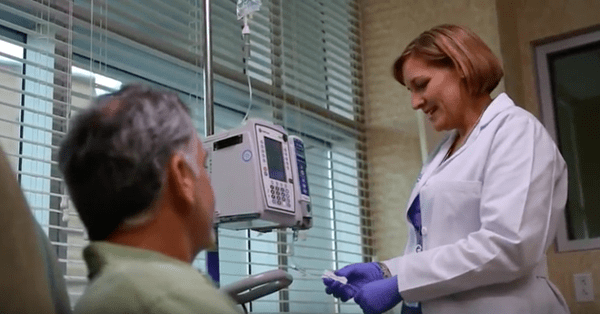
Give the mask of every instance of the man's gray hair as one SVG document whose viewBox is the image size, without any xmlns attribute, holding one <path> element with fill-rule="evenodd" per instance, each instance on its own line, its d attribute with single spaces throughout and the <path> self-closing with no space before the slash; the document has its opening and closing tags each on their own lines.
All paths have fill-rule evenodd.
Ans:
<svg viewBox="0 0 600 314">
<path fill-rule="evenodd" d="M 159 91 L 143 85 L 129 85 L 114 93 L 97 97 L 88 108 L 84 109 L 72 120 L 70 129 L 60 147 L 59 154 L 59 166 L 64 175 L 71 197 L 91 240 L 104 240 L 123 222 L 150 210 L 154 201 L 159 196 L 166 174 L 166 166 L 173 153 L 183 151 L 184 155 L 188 155 L 196 133 L 187 108 L 175 93 Z M 193 161 L 190 166 L 196 172 L 196 165 Z M 186 157 L 188 164 L 192 158 Z"/>
</svg>

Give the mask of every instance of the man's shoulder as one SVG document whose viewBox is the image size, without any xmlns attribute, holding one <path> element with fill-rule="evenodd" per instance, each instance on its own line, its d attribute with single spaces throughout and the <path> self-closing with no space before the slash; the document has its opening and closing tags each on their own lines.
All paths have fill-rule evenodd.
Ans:
<svg viewBox="0 0 600 314">
<path fill-rule="evenodd" d="M 144 312 L 145 305 L 144 299 L 151 297 L 150 295 L 143 295 L 136 288 L 139 284 L 139 280 L 135 280 L 135 275 L 122 273 L 110 271 L 103 271 L 95 276 L 88 285 L 84 293 L 79 299 L 75 307 L 75 313 L 124 313 L 128 312 L 135 313 L 140 313 Z"/>
<path fill-rule="evenodd" d="M 200 309 L 222 307 L 214 313 L 235 313 L 235 304 L 228 297 L 214 287 L 211 281 L 190 265 L 153 259 L 143 260 L 138 259 L 134 260 L 122 260 L 105 265 L 99 273 L 93 278 L 81 299 L 77 303 L 76 312 L 81 313 L 181 313 L 196 312 Z"/>
</svg>

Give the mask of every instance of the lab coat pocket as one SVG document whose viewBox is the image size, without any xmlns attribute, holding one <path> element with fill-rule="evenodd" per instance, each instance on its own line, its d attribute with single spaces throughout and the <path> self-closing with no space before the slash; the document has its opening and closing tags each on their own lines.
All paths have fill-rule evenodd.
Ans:
<svg viewBox="0 0 600 314">
<path fill-rule="evenodd" d="M 481 196 L 482 183 L 478 181 L 431 181 L 424 185 L 420 191 L 421 199 L 421 206 L 422 218 L 424 230 L 424 239 L 425 249 L 453 243 L 457 241 L 465 238 L 471 233 L 480 229 L 481 225 L 479 212 Z"/>
</svg>

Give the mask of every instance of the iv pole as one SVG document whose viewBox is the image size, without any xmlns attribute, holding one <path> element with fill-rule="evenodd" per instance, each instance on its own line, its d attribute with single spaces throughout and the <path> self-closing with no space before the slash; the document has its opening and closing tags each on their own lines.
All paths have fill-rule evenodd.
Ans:
<svg viewBox="0 0 600 314">
<path fill-rule="evenodd" d="M 204 70 L 204 104 L 205 114 L 204 118 L 205 126 L 205 136 L 207 137 L 214 134 L 214 127 L 213 98 L 214 100 L 213 91 L 213 80 L 212 57 L 212 36 L 210 0 L 204 0 L 204 40 L 203 44 Z"/>
<path fill-rule="evenodd" d="M 203 75 L 204 83 L 204 113 L 205 138 L 214 134 L 214 111 L 213 80 L 212 57 L 211 10 L 211 0 L 203 0 L 204 12 L 204 36 L 203 47 L 204 69 Z M 218 228 L 215 224 L 215 246 L 213 249 L 209 249 L 206 254 L 206 268 L 209 275 L 216 284 L 219 285 L 220 279 L 218 245 Z"/>
<path fill-rule="evenodd" d="M 230 295 L 234 300 L 240 304 L 250 302 L 258 298 L 272 293 L 289 286 L 293 282 L 293 277 L 283 270 L 278 269 L 252 276 L 224 287 L 224 291 Z M 204 81 L 204 108 L 205 138 L 214 134 L 214 105 L 213 82 L 212 52 L 211 17 L 210 0 L 203 0 L 204 8 L 204 37 L 203 47 L 204 69 L 203 75 Z M 218 226 L 214 225 L 215 239 L 215 247 L 207 250 L 206 259 L 206 268 L 209 275 L 218 287 L 220 283 L 219 259 L 218 248 Z"/>
</svg>

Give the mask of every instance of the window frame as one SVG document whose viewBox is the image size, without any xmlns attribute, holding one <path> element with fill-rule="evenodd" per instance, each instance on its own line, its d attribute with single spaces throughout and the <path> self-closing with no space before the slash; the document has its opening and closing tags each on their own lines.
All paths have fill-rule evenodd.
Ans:
<svg viewBox="0 0 600 314">
<path fill-rule="evenodd" d="M 549 56 L 556 53 L 600 42 L 600 26 L 575 32 L 566 36 L 562 36 L 545 39 L 533 42 L 534 58 L 538 91 L 538 97 L 540 104 L 540 119 L 555 142 L 559 144 L 557 125 L 554 106 L 550 68 L 549 61 Z M 557 248 L 559 252 L 577 251 L 583 250 L 600 249 L 600 237 L 581 239 L 569 239 L 569 227 L 566 219 L 569 208 L 566 206 L 565 213 L 560 218 L 556 237 L 557 243 Z M 571 174 L 569 176 L 571 180 Z"/>
<path fill-rule="evenodd" d="M 357 247 L 356 252 L 352 251 L 352 262 L 371 261 L 374 255 L 371 218 L 368 207 L 368 184 L 366 170 L 366 163 L 363 108 L 358 106 L 363 104 L 362 97 L 353 90 L 351 96 L 354 106 L 354 120 L 339 114 L 330 110 L 330 103 L 324 108 L 307 100 L 289 93 L 281 92 L 281 86 L 272 85 L 262 81 L 253 79 L 253 88 L 257 97 L 264 98 L 268 104 L 277 110 L 265 111 L 270 114 L 270 120 L 283 125 L 291 132 L 299 133 L 304 137 L 310 137 L 318 132 L 313 130 L 303 135 L 300 128 L 295 128 L 296 123 L 291 116 L 301 121 L 300 125 L 309 126 L 317 122 L 319 127 L 324 130 L 333 126 L 336 130 L 319 137 L 321 134 L 311 140 L 321 141 L 318 146 L 318 150 L 328 154 L 328 166 L 320 170 L 328 171 L 330 181 L 336 181 L 332 178 L 336 172 L 334 164 L 345 165 L 345 163 L 336 161 L 331 156 L 341 148 L 334 146 L 339 145 L 351 162 L 350 168 L 357 173 L 351 179 L 354 188 L 357 192 L 351 206 L 356 209 L 355 217 L 358 223 L 352 222 L 357 231 L 354 235 L 360 239 L 355 243 Z M 81 27 L 82 21 L 93 24 L 88 13 L 75 3 L 68 1 L 61 1 L 56 5 L 44 5 L 33 0 L 21 3 L 16 0 L 9 0 L 7 6 L 13 5 L 26 13 L 20 13 L 26 16 L 32 12 L 40 12 L 36 19 L 43 21 L 47 17 L 49 26 L 59 25 L 62 33 L 49 35 L 51 41 L 60 44 L 61 48 L 54 48 L 47 53 L 52 57 L 65 59 L 54 62 L 54 70 L 59 73 L 64 81 L 60 81 L 55 77 L 44 83 L 54 88 L 51 98 L 59 104 L 59 113 L 52 112 L 52 119 L 65 119 L 65 126 L 57 122 L 50 128 L 44 131 L 53 132 L 65 132 L 71 112 L 75 112 L 73 104 L 73 90 L 71 85 L 73 78 L 72 66 L 77 66 L 78 53 L 73 50 L 73 42 L 77 39 L 73 30 L 77 27 Z M 148 48 L 159 54 L 167 55 L 181 63 L 188 63 L 197 66 L 199 56 L 179 51 L 175 52 L 171 49 L 152 40 L 145 42 L 148 38 L 133 38 L 137 35 L 133 29 L 112 29 L 113 24 L 101 24 L 100 32 L 105 31 L 111 35 L 121 36 L 126 39 Z M 246 77 L 235 70 L 215 63 L 215 81 L 237 90 L 241 86 L 246 87 Z M 327 187 L 319 187 L 323 191 L 327 190 L 329 195 L 322 195 L 322 199 L 332 204 L 326 208 L 334 215 L 327 223 L 331 222 L 331 229 L 326 229 L 336 236 L 326 241 L 332 241 L 334 249 L 338 246 L 338 235 L 349 231 L 336 228 L 336 201 L 335 194 L 339 192 L 332 183 Z M 277 250 L 278 266 L 285 269 L 291 265 L 288 261 L 287 247 L 291 242 L 291 231 L 277 233 Z M 294 298 L 291 291 L 284 290 L 279 293 L 279 299 L 280 311 L 289 311 L 292 303 L 299 302 L 293 306 L 305 306 L 307 296 L 302 294 L 302 299 Z M 328 299 L 326 303 L 319 298 L 318 304 L 338 312 L 353 312 L 359 308 L 354 304 L 342 304 L 323 294 Z M 89 59 L 91 68 L 83 70 L 102 75 L 106 74 L 98 69 L 112 67 L 100 59 L 94 57 L 94 53 L 90 52 L 90 56 L 82 56 Z M 60 198 L 55 206 L 61 211 L 57 217 L 64 214 L 69 215 L 68 205 L 62 204 L 67 191 L 63 189 L 53 194 L 61 194 Z M 355 41 L 349 40 L 350 53 L 355 63 L 360 59 L 360 46 Z M 151 78 L 147 78 L 117 67 L 112 68 L 117 71 L 130 75 L 139 77 L 148 82 L 172 89 L 176 88 L 155 82 Z M 331 267 L 338 268 L 346 265 L 349 261 L 341 260 L 337 257 L 330 261 Z M 215 102 L 215 106 L 221 106 L 238 114 L 243 114 L 237 106 L 233 107 Z M 315 5 L 322 6 L 322 11 L 331 10 L 327 6 L 335 5 L 321 1 L 315 1 Z M 66 269 L 66 263 L 70 262 L 67 252 L 59 255 Z M 308 245 L 303 249 L 300 241 L 297 246 L 302 249 L 312 250 L 325 248 Z M 325 71 L 326 80 L 335 78 L 336 71 L 329 74 Z M 64 18 L 57 22 L 55 18 L 69 15 L 68 26 Z M 352 78 L 355 89 L 363 81 Z M 70 238 L 69 231 L 60 229 L 61 234 Z M 52 141 L 53 152 L 57 145 L 53 136 Z M 55 164 L 52 168 L 51 180 L 54 180 Z M 61 247 L 59 242 L 56 249 L 68 250 L 66 246 Z M 68 228 L 63 216 L 59 222 Z M 55 163 L 56 156 L 52 156 L 48 163 Z M 273 77 L 280 79 L 280 75 L 271 73 Z M 94 66 L 97 62 L 101 63 L 97 70 Z M 105 22 L 93 17 L 94 22 Z M 353 0 L 347 4 L 353 6 Z M 198 94 L 192 97 L 201 98 Z M 181 90 L 175 90 L 184 93 L 188 93 Z M 52 204 L 49 208 L 55 209 Z M 69 245 L 67 238 L 65 244 Z M 68 28 L 69 32 L 65 33 Z"/>
<path fill-rule="evenodd" d="M 77 67 L 88 72 L 92 75 L 101 75 L 125 84 L 128 80 L 144 81 L 160 88 L 171 90 L 185 96 L 190 96 L 196 98 L 201 98 L 201 96 L 190 94 L 171 85 L 166 85 L 162 82 L 158 82 L 112 65 L 110 61 L 102 63 L 102 75 L 92 71 L 97 68 L 97 61 L 82 55 L 74 54 L 73 59 L 78 61 L 73 63 L 73 67 Z M 334 179 L 334 173 L 345 174 L 336 169 L 334 164 L 338 163 L 345 167 L 347 164 L 336 159 L 332 156 L 340 153 L 334 148 L 336 144 L 305 133 L 288 126 L 288 132 L 298 135 L 313 142 L 317 142 L 321 145 L 318 149 L 325 150 L 328 156 L 328 168 L 329 174 L 328 179 L 331 185 L 330 191 L 333 195 L 337 192 L 334 188 L 334 182 L 344 182 Z M 276 254 L 277 265 L 272 267 L 281 267 L 290 271 L 293 267 L 287 255 L 287 247 L 291 245 L 293 240 L 290 235 L 291 231 L 274 231 L 276 240 L 266 244 L 277 244 L 277 250 L 268 254 Z M 253 239 L 260 237 L 257 233 L 250 230 L 240 230 L 247 238 L 243 241 L 248 252 L 244 253 L 247 260 L 247 266 L 246 275 L 253 275 L 257 274 L 250 263 L 253 253 L 251 249 Z M 299 306 L 289 299 L 294 296 L 294 292 L 285 289 L 278 292 L 279 312 L 289 312 L 292 307 Z M 360 231 L 363 226 L 359 226 L 355 236 L 360 236 L 362 240 L 356 243 L 360 248 L 362 254 L 361 258 L 353 262 L 367 261 L 364 257 L 369 254 L 365 247 L 370 245 L 364 243 L 365 237 Z M 238 115 L 241 122 L 244 113 L 237 108 L 233 108 L 215 101 L 214 106 Z M 340 231 L 336 226 L 329 231 L 334 235 L 331 241 L 334 248 L 339 244 L 339 233 L 343 234 L 348 231 Z M 196 258 L 193 264 L 197 268 L 206 270 L 203 264 L 206 251 L 202 251 Z M 340 260 L 335 253 L 333 268 L 341 268 L 349 263 Z M 222 273 L 225 266 L 221 266 L 221 277 L 233 278 L 238 275 Z M 334 216 L 336 199 L 332 197 L 330 209 Z M 248 306 L 248 310 L 252 312 L 254 307 L 265 309 L 259 303 L 256 307 L 252 302 Z M 357 214 L 359 222 L 361 219 L 361 206 L 358 200 L 356 206 L 359 210 Z M 106 86 L 95 85 L 91 88 L 107 90 Z M 264 271 L 265 264 L 258 264 L 259 273 Z M 360 181 L 358 174 L 360 170 L 357 162 L 357 175 L 355 180 Z M 90 63 L 91 69 L 81 67 L 82 65 Z M 221 280 L 221 284 L 228 284 L 232 282 Z M 298 243 L 297 247 L 302 250 L 302 244 Z M 276 295 L 269 296 L 271 302 Z M 224 260 L 220 262 L 228 263 L 232 261 Z M 339 311 L 341 305 L 335 304 Z M 227 85 L 227 87 L 234 89 L 236 87 Z M 316 275 L 314 269 L 310 275 Z M 335 219 L 331 218 L 334 224 L 336 224 Z M 232 231 L 227 229 L 226 234 Z M 346 154 L 341 156 L 349 158 Z M 357 199 L 361 197 L 356 194 Z M 357 184 L 356 188 L 361 189 Z"/>
</svg>

